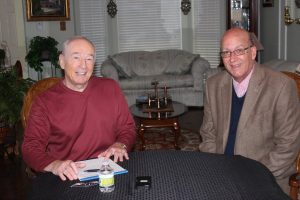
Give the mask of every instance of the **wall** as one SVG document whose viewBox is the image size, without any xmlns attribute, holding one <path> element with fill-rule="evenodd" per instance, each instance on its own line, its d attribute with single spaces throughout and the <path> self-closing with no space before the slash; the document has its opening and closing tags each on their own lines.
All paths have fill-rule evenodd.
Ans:
<svg viewBox="0 0 300 200">
<path fill-rule="evenodd" d="M 275 59 L 282 59 L 292 61 L 300 61 L 300 36 L 300 25 L 294 23 L 288 26 L 284 24 L 284 6 L 293 4 L 294 0 L 281 1 L 274 1 L 274 7 L 260 7 L 260 30 L 261 42 L 265 49 L 261 54 L 262 62 L 264 62 Z M 299 9 L 295 11 L 291 9 L 292 18 L 299 17 Z"/>
<path fill-rule="evenodd" d="M 7 65 L 11 65 L 15 63 L 18 59 L 22 63 L 26 63 L 24 58 L 26 53 L 24 30 L 23 10 L 22 3 L 18 0 L 1 0 L 0 3 L 0 44 L 2 49 L 6 47 L 2 47 L 1 43 L 4 42 L 8 45 L 7 56 Z"/>
<path fill-rule="evenodd" d="M 287 27 L 287 60 L 289 60 L 300 61 L 300 24 L 299 24 L 294 23 L 288 26 Z M 287 0 L 286 5 L 290 7 L 291 19 L 300 18 L 300 8 L 297 8 L 295 3 L 293 2 L 296 0 Z"/>
<path fill-rule="evenodd" d="M 75 35 L 75 26 L 74 19 L 73 4 L 73 0 L 70 0 L 70 20 L 66 22 L 66 30 L 64 31 L 60 30 L 60 21 L 27 21 L 26 19 L 24 23 L 25 27 L 25 31 L 26 47 L 28 48 L 30 40 L 35 36 L 43 36 L 45 37 L 50 36 L 57 40 L 59 42 L 58 49 L 61 50 L 61 44 L 67 39 L 71 36 Z M 27 67 L 27 62 L 26 64 L 26 68 L 24 69 L 24 73 L 28 76 L 32 78 L 37 79 L 37 73 L 33 70 Z M 51 72 L 50 63 L 48 62 L 44 62 L 46 63 L 43 63 L 46 69 L 43 73 L 43 77 L 47 77 L 51 76 Z M 24 17 L 25 20 L 26 18 L 26 1 L 23 1 Z"/>
<path fill-rule="evenodd" d="M 287 53 L 287 60 L 300 61 L 300 25 L 298 24 L 291 24 L 287 29 L 287 48 L 288 46 Z"/>
<path fill-rule="evenodd" d="M 274 1 L 274 7 L 261 7 L 260 10 L 260 19 L 261 17 L 260 26 L 260 38 L 261 42 L 264 47 L 264 51 L 261 52 L 261 60 L 262 62 L 281 57 L 279 52 L 278 51 L 280 48 L 281 43 L 279 38 L 280 38 L 281 25 L 278 22 L 278 17 L 279 17 L 278 13 L 280 9 L 280 5 L 279 1 Z"/>
</svg>

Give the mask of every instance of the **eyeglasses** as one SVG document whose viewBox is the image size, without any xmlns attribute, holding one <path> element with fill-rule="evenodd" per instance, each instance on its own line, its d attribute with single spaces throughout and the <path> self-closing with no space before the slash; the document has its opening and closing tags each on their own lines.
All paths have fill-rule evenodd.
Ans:
<svg viewBox="0 0 300 200">
<path fill-rule="evenodd" d="M 250 46 L 243 49 L 237 49 L 233 51 L 224 51 L 220 52 L 220 56 L 223 58 L 227 58 L 231 56 L 231 55 L 238 56 L 245 54 L 247 50 L 253 46 L 254 45 L 250 45 Z"/>
</svg>

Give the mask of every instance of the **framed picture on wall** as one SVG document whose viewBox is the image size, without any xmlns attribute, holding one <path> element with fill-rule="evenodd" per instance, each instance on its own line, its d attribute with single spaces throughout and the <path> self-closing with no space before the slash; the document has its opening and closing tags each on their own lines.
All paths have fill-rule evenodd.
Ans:
<svg viewBox="0 0 300 200">
<path fill-rule="evenodd" d="M 273 7 L 274 5 L 274 0 L 262 0 L 262 3 L 263 7 Z"/>
<path fill-rule="evenodd" d="M 59 21 L 70 20 L 70 7 L 69 0 L 26 0 L 26 6 L 27 20 L 30 21 Z"/>
</svg>

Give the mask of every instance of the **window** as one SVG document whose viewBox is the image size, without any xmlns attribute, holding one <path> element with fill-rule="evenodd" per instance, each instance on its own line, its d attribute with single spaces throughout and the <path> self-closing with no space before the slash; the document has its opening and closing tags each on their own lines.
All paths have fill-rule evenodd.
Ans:
<svg viewBox="0 0 300 200">
<path fill-rule="evenodd" d="M 195 0 L 194 3 L 194 53 L 197 53 L 209 61 L 210 65 L 214 68 L 218 66 L 220 62 L 219 52 L 220 46 L 220 39 L 224 30 L 226 18 L 224 1 L 214 0 L 206 1 L 208 0 Z"/>
<path fill-rule="evenodd" d="M 97 76 L 101 76 L 100 67 L 101 63 L 105 60 L 106 56 L 107 49 L 106 30 L 106 15 L 107 17 L 106 8 L 106 1 L 98 0 L 86 0 L 82 1 L 78 0 L 79 10 L 80 32 L 80 34 L 86 37 L 92 41 L 95 46 L 96 50 L 96 65 L 94 69 L 94 74 Z"/>
<path fill-rule="evenodd" d="M 181 14 L 180 5 L 180 0 L 150 0 L 122 0 L 117 2 L 118 10 L 117 19 L 119 52 L 129 51 L 144 50 L 172 49 L 173 48 L 178 49 L 182 48 Z"/>
<path fill-rule="evenodd" d="M 85 36 L 91 40 L 96 46 L 97 58 L 97 64 L 94 71 L 96 75 L 100 76 L 100 66 L 108 54 L 129 51 L 169 49 L 182 49 L 183 45 L 182 42 L 187 40 L 182 38 L 182 23 L 181 0 L 126 0 L 116 1 L 118 11 L 116 17 L 111 19 L 106 10 L 108 1 L 96 0 L 74 0 L 77 9 L 74 13 L 77 21 L 77 33 Z M 193 18 L 193 28 L 188 22 L 187 27 L 193 37 L 187 47 L 189 49 L 193 49 L 193 53 L 198 53 L 203 57 L 209 61 L 212 67 L 218 66 L 219 62 L 219 41 L 222 33 L 225 29 L 226 21 L 226 1 L 213 0 L 209 1 L 205 0 L 193 0 L 192 5 L 193 11 L 189 13 L 189 16 L 185 16 L 188 20 Z"/>
</svg>

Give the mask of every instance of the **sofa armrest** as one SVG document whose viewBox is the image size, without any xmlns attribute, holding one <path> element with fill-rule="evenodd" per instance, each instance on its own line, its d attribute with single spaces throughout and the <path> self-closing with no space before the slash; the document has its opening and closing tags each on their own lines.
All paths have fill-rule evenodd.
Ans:
<svg viewBox="0 0 300 200">
<path fill-rule="evenodd" d="M 219 72 L 223 71 L 225 68 L 223 67 L 218 67 L 216 68 L 209 68 L 204 72 L 203 83 L 203 87 L 205 87 L 206 81 L 208 78 L 218 73 Z"/>
<path fill-rule="evenodd" d="M 194 87 L 195 91 L 203 91 L 203 80 L 204 76 L 203 76 L 205 71 L 210 68 L 210 66 L 209 62 L 205 59 L 201 57 L 200 57 L 194 61 L 191 68 L 191 72 L 194 80 Z"/>
<path fill-rule="evenodd" d="M 219 72 L 223 71 L 225 68 L 221 67 L 216 67 L 218 68 L 210 68 L 205 71 L 205 79 L 207 79 L 212 76 L 218 73 Z"/>
<path fill-rule="evenodd" d="M 291 61 L 280 59 L 276 59 L 268 61 L 264 63 L 263 64 L 263 65 L 271 68 L 274 70 L 281 71 L 295 72 L 297 69 L 297 67 L 300 68 L 300 62 L 298 61 Z"/>
<path fill-rule="evenodd" d="M 110 59 L 108 59 L 104 61 L 101 66 L 101 73 L 103 77 L 111 78 L 118 82 L 119 82 L 119 77 L 117 69 L 114 67 Z"/>
</svg>

